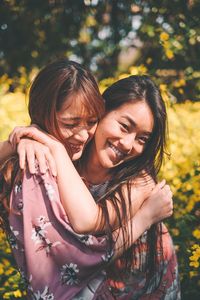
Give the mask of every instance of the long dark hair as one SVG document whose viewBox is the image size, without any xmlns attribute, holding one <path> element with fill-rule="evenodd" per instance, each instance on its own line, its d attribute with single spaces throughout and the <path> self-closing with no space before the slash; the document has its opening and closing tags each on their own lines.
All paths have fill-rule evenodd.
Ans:
<svg viewBox="0 0 200 300">
<path fill-rule="evenodd" d="M 105 199 L 111 199 L 111 202 L 118 216 L 120 227 L 124 228 L 123 232 L 124 238 L 124 244 L 127 239 L 130 244 L 132 233 L 127 231 L 125 226 L 123 225 L 127 218 L 128 212 L 131 206 L 131 184 L 136 176 L 141 176 L 141 172 L 145 170 L 155 181 L 158 173 L 162 164 L 165 151 L 167 131 L 167 123 L 166 108 L 158 87 L 154 83 L 148 76 L 130 76 L 130 77 L 120 80 L 113 84 L 102 94 L 105 101 L 106 113 L 116 109 L 125 103 L 130 102 L 132 103 L 140 101 L 145 101 L 151 110 L 154 120 L 154 127 L 150 138 L 143 152 L 140 156 L 129 160 L 117 166 L 112 170 L 113 175 L 107 191 L 98 201 L 102 207 L 104 214 L 104 220 L 106 223 L 107 232 L 111 239 L 112 233 L 112 229 L 109 223 L 107 206 L 105 205 Z M 151 277 L 160 266 L 158 265 L 158 253 L 156 253 L 156 248 L 159 243 L 161 250 L 159 254 L 162 258 L 162 249 L 161 226 L 160 224 L 155 224 L 147 233 L 147 253 L 146 258 L 145 271 L 147 275 L 146 290 Z M 133 260 L 136 256 L 135 249 L 140 249 L 141 241 L 139 238 L 138 240 L 123 256 L 123 261 L 127 269 L 130 270 Z M 128 197 L 128 205 L 125 205 L 124 195 L 122 189 L 125 183 L 127 185 Z M 142 257 L 139 258 L 142 265 Z M 119 206 L 122 212 L 120 214 Z M 158 283 L 155 283 L 155 288 Z"/>
<path fill-rule="evenodd" d="M 63 143 L 67 148 L 67 144 L 60 131 L 56 117 L 56 112 L 60 110 L 64 102 L 70 99 L 81 103 L 84 108 L 81 113 L 86 115 L 93 116 L 99 120 L 104 114 L 104 102 L 96 81 L 92 74 L 86 69 L 78 63 L 64 59 L 59 59 L 49 64 L 40 71 L 32 83 L 29 93 L 29 106 L 28 106 L 31 123 L 37 124 L 41 128 L 55 137 Z M 15 181 L 16 175 L 19 170 L 18 158 L 15 154 L 0 166 L 0 207 L 9 208 L 9 197 Z M 1 208 L 1 220 L 7 222 L 7 214 L 4 215 Z"/>
</svg>

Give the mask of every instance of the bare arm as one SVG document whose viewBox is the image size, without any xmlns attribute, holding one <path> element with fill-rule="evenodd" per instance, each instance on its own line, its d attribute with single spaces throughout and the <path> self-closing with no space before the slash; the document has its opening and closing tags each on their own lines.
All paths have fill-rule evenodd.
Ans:
<svg viewBox="0 0 200 300">
<path fill-rule="evenodd" d="M 101 208 L 98 204 L 96 204 L 92 196 L 77 172 L 63 145 L 54 139 L 52 139 L 47 135 L 35 129 L 31 130 L 30 138 L 35 138 L 46 145 L 45 147 L 49 148 L 56 162 L 58 185 L 63 206 L 68 216 L 71 225 L 77 233 L 93 233 L 105 230 L 101 228 L 100 224 L 102 220 L 103 216 Z M 138 182 L 131 191 L 131 195 L 134 200 L 130 214 L 127 219 L 132 218 L 138 209 L 139 209 L 151 190 L 151 188 L 148 184 L 143 186 Z M 116 213 L 110 201 L 108 199 L 106 203 L 108 207 L 109 217 L 111 226 L 115 229 L 119 227 L 118 220 Z M 32 145 L 27 152 L 31 152 L 28 158 L 32 156 Z M 30 128 L 26 128 L 25 134 L 29 136 L 28 132 Z M 24 153 L 21 149 L 22 155 L 24 158 Z M 134 188 L 138 186 L 141 188 Z"/>
<path fill-rule="evenodd" d="M 114 248 L 115 258 L 123 254 L 123 251 L 127 249 L 147 230 L 154 224 L 159 222 L 171 216 L 173 212 L 172 193 L 168 187 L 164 189 L 160 189 L 161 183 L 159 183 L 154 189 L 151 194 L 151 196 L 146 199 L 139 210 L 136 213 L 133 218 L 132 218 L 124 225 L 128 233 L 131 237 L 126 237 L 126 240 L 124 241 L 121 227 L 113 232 L 113 238 L 115 242 Z M 171 197 L 171 201 L 169 201 L 168 197 Z"/>
<path fill-rule="evenodd" d="M 57 167 L 58 177 L 57 175 L 59 191 L 64 208 L 73 227 L 78 233 L 87 233 L 103 231 L 104 229 L 100 225 L 103 215 L 100 207 L 95 201 L 74 167 L 62 144 L 55 144 L 52 148 L 52 153 L 55 159 Z M 129 216 L 127 216 L 127 220 L 135 215 L 138 210 L 142 210 L 144 219 L 144 214 L 149 227 L 156 222 L 165 218 L 172 213 L 172 194 L 169 187 L 165 185 L 165 182 L 160 182 L 151 192 L 150 186 L 145 185 L 139 188 L 135 187 L 131 190 L 131 195 L 134 200 Z M 116 214 L 111 202 L 107 201 L 110 224 L 114 230 L 119 227 Z M 134 239 L 135 240 L 146 230 L 146 226 L 144 220 L 138 221 L 139 217 L 138 215 L 136 219 L 138 223 L 134 223 L 137 228 L 135 228 L 138 233 Z M 145 225 L 141 227 L 141 221 Z M 145 200 L 148 195 L 148 198 L 145 203 Z M 69 186 L 69 189 L 65 186 Z"/>
</svg>

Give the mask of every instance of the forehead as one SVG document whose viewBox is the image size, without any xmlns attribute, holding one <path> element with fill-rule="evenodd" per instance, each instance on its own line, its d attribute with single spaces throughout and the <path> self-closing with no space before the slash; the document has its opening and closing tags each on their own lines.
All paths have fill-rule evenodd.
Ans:
<svg viewBox="0 0 200 300">
<path fill-rule="evenodd" d="M 57 112 L 58 114 L 59 115 L 66 118 L 89 118 L 96 117 L 96 116 L 92 110 L 85 102 L 84 97 L 75 94 L 68 97 L 66 99 L 63 103 L 61 109 Z"/>
</svg>

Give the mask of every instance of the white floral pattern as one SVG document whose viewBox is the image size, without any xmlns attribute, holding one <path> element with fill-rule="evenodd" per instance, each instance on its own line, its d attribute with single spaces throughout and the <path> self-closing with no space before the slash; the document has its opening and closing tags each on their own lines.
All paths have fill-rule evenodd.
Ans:
<svg viewBox="0 0 200 300">
<path fill-rule="evenodd" d="M 20 233 L 16 230 L 14 230 L 14 229 L 11 225 L 10 227 L 10 234 L 9 232 L 8 237 L 9 243 L 12 249 L 18 249 L 18 247 L 17 238 L 16 238 L 19 234 Z"/>
<path fill-rule="evenodd" d="M 55 299 L 53 293 L 50 293 L 49 291 L 49 287 L 47 286 L 46 285 L 43 292 L 38 291 L 34 293 L 34 298 L 32 299 L 37 300 L 53 300 Z"/>
<path fill-rule="evenodd" d="M 46 253 L 49 254 L 52 247 L 54 247 L 60 244 L 62 244 L 58 241 L 57 241 L 53 243 L 46 237 L 46 234 L 49 232 L 45 229 L 53 224 L 50 224 L 52 223 L 48 221 L 45 216 L 41 215 L 36 220 L 36 224 L 38 224 L 33 226 L 31 238 L 35 243 L 35 245 L 41 245 L 41 247 L 37 250 L 41 250 L 45 249 Z"/>
<path fill-rule="evenodd" d="M 43 243 L 44 239 L 45 241 L 45 236 L 47 232 L 45 229 L 46 227 L 50 225 L 51 224 L 46 224 L 44 225 L 38 226 L 34 226 L 33 230 L 32 228 L 32 232 L 31 239 L 36 243 L 34 244 L 39 244 Z"/>
<path fill-rule="evenodd" d="M 55 191 L 52 185 L 48 183 L 44 183 L 45 189 L 46 189 L 46 193 L 49 199 L 52 201 L 54 200 L 55 202 L 56 198 L 55 195 Z"/>
<path fill-rule="evenodd" d="M 102 255 L 102 260 L 106 262 L 110 261 L 114 254 L 114 251 L 113 250 L 108 252 L 104 255 Z"/>
<path fill-rule="evenodd" d="M 92 245 L 94 244 L 93 240 L 93 236 L 91 235 L 76 234 L 75 232 L 73 233 L 79 240 L 80 241 L 86 245 Z"/>
<path fill-rule="evenodd" d="M 14 187 L 14 191 L 15 195 L 16 195 L 22 191 L 22 184 L 21 183 L 17 183 Z"/>
<path fill-rule="evenodd" d="M 77 274 L 79 271 L 78 267 L 77 269 L 77 264 L 70 263 L 69 265 L 67 264 L 63 265 L 61 269 L 61 280 L 62 284 L 72 285 L 74 284 L 78 284 L 78 281 Z"/>
</svg>

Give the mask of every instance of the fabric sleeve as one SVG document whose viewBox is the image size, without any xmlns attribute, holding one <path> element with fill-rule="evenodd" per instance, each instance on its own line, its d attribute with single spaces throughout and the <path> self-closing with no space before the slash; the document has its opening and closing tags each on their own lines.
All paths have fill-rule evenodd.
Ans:
<svg viewBox="0 0 200 300">
<path fill-rule="evenodd" d="M 69 299 L 87 285 L 90 280 L 99 273 L 112 256 L 112 252 L 109 246 L 106 236 L 97 236 L 76 234 L 70 225 L 66 214 L 62 206 L 60 199 L 56 180 L 48 172 L 42 176 L 40 173 L 32 176 L 27 170 L 22 181 L 16 183 L 12 192 L 11 199 L 10 225 L 15 242 L 12 247 L 18 266 L 22 271 L 28 283 L 29 292 L 38 297 L 44 295 L 50 297 L 52 294 L 53 299 Z"/>
</svg>

